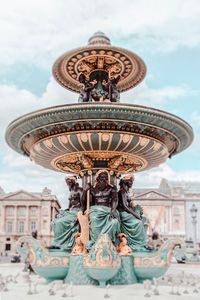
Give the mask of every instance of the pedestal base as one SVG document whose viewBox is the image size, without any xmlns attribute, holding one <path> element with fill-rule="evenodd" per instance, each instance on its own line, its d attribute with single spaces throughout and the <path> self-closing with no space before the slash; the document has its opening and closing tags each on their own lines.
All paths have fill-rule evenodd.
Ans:
<svg viewBox="0 0 200 300">
<path fill-rule="evenodd" d="M 133 257 L 131 256 L 121 256 L 121 267 L 118 273 L 116 274 L 114 278 L 110 280 L 110 284 L 115 285 L 133 284 L 138 282 L 138 280 L 135 274 L 133 266 Z"/>
<path fill-rule="evenodd" d="M 98 282 L 93 279 L 87 275 L 83 267 L 83 256 L 70 256 L 69 269 L 68 275 L 66 276 L 65 281 L 67 283 L 72 283 L 75 285 L 98 285 Z"/>
</svg>

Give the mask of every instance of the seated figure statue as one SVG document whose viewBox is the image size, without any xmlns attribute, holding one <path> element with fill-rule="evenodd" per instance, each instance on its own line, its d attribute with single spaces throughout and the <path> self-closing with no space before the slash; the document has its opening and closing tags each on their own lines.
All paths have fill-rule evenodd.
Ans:
<svg viewBox="0 0 200 300">
<path fill-rule="evenodd" d="M 126 176 L 120 180 L 120 188 L 118 194 L 118 205 L 117 209 L 118 209 L 120 215 L 121 225 L 121 232 L 123 232 L 127 237 L 128 244 L 133 251 L 147 251 L 146 244 L 147 244 L 146 239 L 146 232 L 143 221 L 142 222 L 141 216 L 134 211 L 134 208 L 131 207 L 131 199 L 129 191 L 133 184 L 133 176 L 128 175 Z"/>
<path fill-rule="evenodd" d="M 113 243 L 116 243 L 117 234 L 120 232 L 119 215 L 116 209 L 118 201 L 117 189 L 116 186 L 111 186 L 108 181 L 108 173 L 103 170 L 96 176 L 96 183 L 94 187 L 89 184 L 86 187 L 85 192 L 90 189 L 91 196 L 92 202 L 91 200 L 90 215 L 90 237 L 93 244 L 97 240 L 100 234 L 105 234 L 105 233 L 109 235 Z"/>
<path fill-rule="evenodd" d="M 58 247 L 64 249 L 68 251 L 71 251 L 75 243 L 75 238 L 74 234 L 80 231 L 77 215 L 80 210 L 84 211 L 84 206 L 82 201 L 83 191 L 83 190 L 79 185 L 75 176 L 70 176 L 65 179 L 70 191 L 69 200 L 69 206 L 67 210 L 62 210 L 51 223 L 54 234 L 54 240 L 52 246 L 54 247 Z"/>
</svg>

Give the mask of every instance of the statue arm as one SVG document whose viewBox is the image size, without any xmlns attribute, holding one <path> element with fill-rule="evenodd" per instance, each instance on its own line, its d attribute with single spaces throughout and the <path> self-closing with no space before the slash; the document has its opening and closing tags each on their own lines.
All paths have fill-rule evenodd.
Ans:
<svg viewBox="0 0 200 300">
<path fill-rule="evenodd" d="M 93 188 L 91 184 L 92 183 L 88 183 L 84 189 L 83 188 L 82 198 L 81 196 L 82 202 L 82 203 L 84 210 L 84 211 L 88 208 L 86 207 L 87 205 L 87 193 L 89 189 L 91 197 L 90 200 L 90 205 L 95 205 L 94 200 L 93 194 L 92 191 L 93 193 Z M 92 197 L 92 202 L 91 200 Z"/>
<path fill-rule="evenodd" d="M 126 199 L 126 194 L 123 192 L 121 192 L 121 196 L 122 202 L 123 207 L 126 212 L 130 213 L 136 218 L 140 220 L 141 220 L 140 216 L 137 215 L 139 214 L 137 214 L 129 207 L 128 207 Z"/>
</svg>

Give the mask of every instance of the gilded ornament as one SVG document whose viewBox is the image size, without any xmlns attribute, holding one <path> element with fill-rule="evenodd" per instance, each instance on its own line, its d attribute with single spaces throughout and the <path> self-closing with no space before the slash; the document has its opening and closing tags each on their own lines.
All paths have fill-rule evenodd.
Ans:
<svg viewBox="0 0 200 300">
<path fill-rule="evenodd" d="M 80 136 L 82 141 L 85 142 L 89 141 L 88 140 L 88 135 L 86 133 L 82 133 Z"/>
<path fill-rule="evenodd" d="M 110 138 L 110 134 L 107 134 L 105 133 L 101 135 L 102 141 L 107 142 Z"/>
<path fill-rule="evenodd" d="M 84 258 L 84 267 L 91 268 L 119 268 L 121 264 L 121 261 L 119 256 L 118 255 L 116 250 L 109 237 L 107 234 L 102 234 L 99 238 L 95 244 L 92 248 L 89 254 L 87 254 Z"/>
<path fill-rule="evenodd" d="M 50 138 L 51 139 L 46 139 L 44 142 L 45 146 L 49 147 L 50 148 L 54 147 L 53 146 L 52 139 Z"/>
<path fill-rule="evenodd" d="M 59 140 L 60 138 L 61 143 L 66 144 L 68 143 L 68 139 L 67 135 L 61 135 L 60 137 L 59 135 Z"/>
<path fill-rule="evenodd" d="M 141 146 L 145 146 L 149 143 L 149 139 L 148 139 L 144 137 L 140 137 L 139 140 L 140 140 L 140 144 Z"/>
<path fill-rule="evenodd" d="M 131 136 L 127 134 L 125 136 L 124 134 L 122 140 L 125 144 L 126 143 L 130 140 Z"/>
</svg>

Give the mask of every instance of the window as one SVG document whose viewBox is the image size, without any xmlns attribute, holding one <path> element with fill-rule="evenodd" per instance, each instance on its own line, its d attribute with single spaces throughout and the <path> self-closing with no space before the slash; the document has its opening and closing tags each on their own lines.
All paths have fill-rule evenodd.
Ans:
<svg viewBox="0 0 200 300">
<path fill-rule="evenodd" d="M 21 217 L 25 217 L 26 211 L 26 207 L 24 206 L 20 206 L 22 207 L 18 207 L 18 216 Z"/>
<path fill-rule="evenodd" d="M 11 249 L 11 244 L 5 244 L 5 251 L 10 251 Z"/>
<path fill-rule="evenodd" d="M 18 226 L 18 232 L 20 233 L 24 233 L 24 222 L 23 221 L 19 221 Z"/>
<path fill-rule="evenodd" d="M 30 232 L 32 232 L 36 230 L 37 229 L 36 226 L 36 221 L 31 221 L 30 224 Z"/>
<path fill-rule="evenodd" d="M 6 216 L 13 216 L 14 214 L 14 207 L 12 206 L 7 206 L 6 209 Z"/>
<path fill-rule="evenodd" d="M 37 213 L 38 207 L 36 206 L 31 206 L 30 209 L 30 214 L 31 216 L 35 216 Z"/>
<path fill-rule="evenodd" d="M 6 232 L 8 233 L 12 233 L 13 229 L 13 222 L 12 221 L 8 221 L 6 224 Z"/>
</svg>

